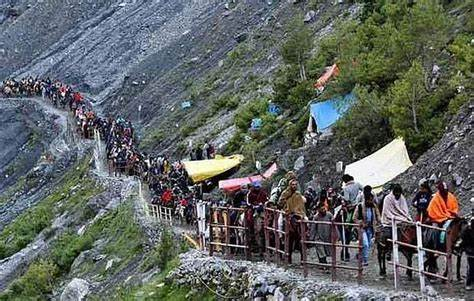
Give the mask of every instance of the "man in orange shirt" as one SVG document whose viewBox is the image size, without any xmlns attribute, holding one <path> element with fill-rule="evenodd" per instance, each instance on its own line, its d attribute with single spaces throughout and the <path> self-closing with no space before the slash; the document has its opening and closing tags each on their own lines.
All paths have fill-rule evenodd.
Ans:
<svg viewBox="0 0 474 301">
<path fill-rule="evenodd" d="M 431 221 L 439 224 L 443 224 L 446 220 L 451 219 L 457 217 L 459 211 L 458 202 L 456 198 L 453 194 L 448 191 L 446 182 L 440 181 L 437 186 L 438 191 L 437 192 L 432 199 L 427 209 L 428 215 Z"/>
</svg>

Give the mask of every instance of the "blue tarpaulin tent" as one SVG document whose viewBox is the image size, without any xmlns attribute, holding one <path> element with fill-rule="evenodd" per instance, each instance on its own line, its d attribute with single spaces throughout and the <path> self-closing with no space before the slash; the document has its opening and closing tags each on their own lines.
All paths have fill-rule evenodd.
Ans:
<svg viewBox="0 0 474 301">
<path fill-rule="evenodd" d="M 254 118 L 253 120 L 252 118 L 251 125 L 251 130 L 258 130 L 262 127 L 263 123 L 262 119 L 260 118 Z"/>
<path fill-rule="evenodd" d="M 350 108 L 353 103 L 355 96 L 352 92 L 342 97 L 340 97 L 327 100 L 323 102 L 314 103 L 310 105 L 310 113 L 316 124 L 318 132 L 325 132 Z"/>
<path fill-rule="evenodd" d="M 191 102 L 189 101 L 185 101 L 181 103 L 181 108 L 183 109 L 190 108 L 191 106 Z"/>
</svg>

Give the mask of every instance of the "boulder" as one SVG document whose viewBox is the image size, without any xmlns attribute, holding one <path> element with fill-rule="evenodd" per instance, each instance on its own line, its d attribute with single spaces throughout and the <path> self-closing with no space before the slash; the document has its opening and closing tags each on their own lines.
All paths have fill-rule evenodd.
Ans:
<svg viewBox="0 0 474 301">
<path fill-rule="evenodd" d="M 294 164 L 294 170 L 297 171 L 301 169 L 305 166 L 304 161 L 304 157 L 303 155 L 298 157 Z"/>
<path fill-rule="evenodd" d="M 314 21 L 315 17 L 316 14 L 314 10 L 311 10 L 309 11 L 305 14 L 303 22 L 304 21 L 305 23 L 309 23 Z"/>
<path fill-rule="evenodd" d="M 234 38 L 238 43 L 242 43 L 243 42 L 248 38 L 248 34 L 245 32 L 241 32 L 243 33 L 239 33 L 234 36 Z"/>
<path fill-rule="evenodd" d="M 60 297 L 60 301 L 74 301 L 85 300 L 85 298 L 89 293 L 89 283 L 85 280 L 79 278 L 75 278 L 70 282 L 69 282 L 62 293 Z"/>
</svg>

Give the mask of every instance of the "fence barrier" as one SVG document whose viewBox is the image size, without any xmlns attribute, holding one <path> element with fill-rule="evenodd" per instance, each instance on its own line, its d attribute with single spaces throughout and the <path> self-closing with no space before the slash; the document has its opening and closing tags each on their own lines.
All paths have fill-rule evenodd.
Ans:
<svg viewBox="0 0 474 301">
<path fill-rule="evenodd" d="M 392 242 L 393 261 L 392 261 L 394 273 L 394 287 L 396 290 L 400 288 L 399 281 L 399 268 L 403 268 L 419 274 L 420 291 L 424 293 L 426 289 L 426 281 L 425 276 L 440 279 L 447 282 L 448 288 L 450 291 L 452 288 L 451 284 L 452 280 L 452 263 L 451 236 L 446 229 L 417 222 L 416 223 L 403 221 L 405 223 L 416 227 L 416 245 L 403 242 L 398 239 L 398 224 L 396 219 L 392 218 L 391 222 L 392 230 L 392 239 L 387 240 Z M 435 230 L 441 233 L 444 232 L 446 236 L 446 252 L 436 250 L 427 248 L 423 245 L 423 228 Z M 446 263 L 447 275 L 445 276 L 425 271 L 425 261 L 426 253 L 431 253 L 437 256 L 441 256 L 446 258 Z M 400 263 L 399 252 L 399 246 L 413 249 L 416 251 L 418 259 L 418 267 L 414 268 Z"/>
<path fill-rule="evenodd" d="M 331 269 L 332 281 L 336 281 L 337 269 L 357 271 L 358 284 L 362 283 L 363 272 L 362 257 L 362 237 L 363 229 L 361 224 L 334 222 L 336 221 L 311 221 L 301 220 L 299 222 L 301 233 L 302 262 L 304 276 L 308 277 L 308 266 L 317 266 Z M 419 274 L 421 293 L 425 292 L 426 286 L 426 276 L 446 281 L 450 290 L 452 278 L 452 262 L 451 237 L 446 229 L 420 223 L 412 223 L 416 228 L 416 245 L 409 244 L 398 240 L 398 224 L 392 218 L 392 239 L 387 240 L 392 243 L 393 259 L 392 263 L 394 271 L 394 288 L 399 289 L 399 269 L 404 268 Z M 207 222 L 207 203 L 197 203 L 194 209 L 196 220 L 196 230 L 200 248 L 205 251 L 207 247 L 211 256 L 216 252 L 221 252 L 228 257 L 232 257 L 242 251 L 247 259 L 251 258 L 250 228 L 247 224 L 246 209 L 240 208 L 213 206 L 209 208 L 209 222 Z M 290 259 L 289 244 L 289 217 L 284 211 L 272 208 L 264 207 L 263 233 L 265 240 L 265 260 L 279 263 L 288 264 Z M 445 252 L 427 248 L 423 246 L 423 228 L 430 229 L 446 233 L 446 244 L 447 248 Z M 440 275 L 426 271 L 424 264 L 426 253 L 430 253 L 446 258 L 447 276 Z M 148 204 L 148 215 L 158 221 L 173 225 L 173 208 L 165 207 L 160 205 Z M 331 246 L 331 263 L 312 262 L 308 258 L 308 250 L 311 245 L 316 246 Z M 331 242 L 311 240 L 307 239 L 308 225 L 326 225 L 330 227 Z M 337 242 L 337 226 L 358 228 L 358 244 L 354 245 Z M 337 248 L 350 248 L 358 250 L 358 259 L 357 266 L 339 264 L 337 260 Z M 399 256 L 399 246 L 415 249 L 418 257 L 418 267 L 414 268 L 400 263 Z M 109 174 L 129 174 L 130 166 L 117 167 L 112 160 L 107 160 Z M 150 182 L 159 178 L 151 174 L 144 175 L 139 167 L 133 168 L 134 174 L 146 182 Z M 94 131 L 93 136 L 101 136 Z"/>
<path fill-rule="evenodd" d="M 289 227 L 283 227 L 283 222 L 285 222 L 288 226 L 289 220 L 287 216 L 284 211 L 266 207 L 264 210 L 264 224 L 265 246 L 265 257 L 268 262 L 272 260 L 279 263 L 283 262 L 282 257 L 286 263 L 288 263 L 289 251 Z"/>
<path fill-rule="evenodd" d="M 335 281 L 336 277 L 337 269 L 354 270 L 358 272 L 358 284 L 362 283 L 363 270 L 362 259 L 363 256 L 362 251 L 362 237 L 363 229 L 362 224 L 347 223 L 331 221 L 313 221 L 301 220 L 300 223 L 302 236 L 301 234 L 302 260 L 304 277 L 307 277 L 308 273 L 308 266 L 312 265 L 331 269 L 332 280 Z M 308 246 L 312 245 L 326 247 L 326 246 L 331 247 L 331 263 L 312 262 L 307 259 L 308 255 Z M 336 226 L 351 227 L 358 227 L 358 244 L 354 245 L 341 243 L 337 243 L 337 230 Z M 353 248 L 358 250 L 358 263 L 356 267 L 337 263 L 337 247 L 342 248 Z M 308 240 L 307 236 L 308 230 L 308 225 L 314 226 L 319 225 L 317 226 L 324 225 L 329 226 L 330 232 L 330 242 L 327 242 L 319 240 Z"/>
<path fill-rule="evenodd" d="M 250 259 L 251 255 L 249 237 L 249 232 L 245 215 L 246 211 L 245 209 L 228 207 L 210 206 L 209 234 L 209 254 L 212 256 L 215 251 L 221 251 L 229 257 L 243 250 L 246 258 Z"/>
<path fill-rule="evenodd" d="M 173 208 L 166 207 L 159 205 L 152 204 L 148 204 L 148 207 L 149 215 L 153 218 L 158 221 L 169 223 L 171 226 L 173 223 Z"/>
</svg>

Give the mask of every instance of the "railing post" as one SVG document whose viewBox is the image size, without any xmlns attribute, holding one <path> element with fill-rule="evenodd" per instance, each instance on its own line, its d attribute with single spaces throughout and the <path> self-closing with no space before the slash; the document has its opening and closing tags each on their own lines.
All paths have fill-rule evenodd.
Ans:
<svg viewBox="0 0 474 301">
<path fill-rule="evenodd" d="M 306 237 L 306 223 L 303 218 L 299 221 L 300 222 L 301 236 L 302 259 L 303 269 L 303 274 L 305 278 L 306 278 L 308 274 L 307 261 L 307 254 Z"/>
<path fill-rule="evenodd" d="M 245 249 L 244 247 L 246 259 L 249 260 L 250 260 L 251 256 L 250 247 L 249 233 L 249 229 L 247 224 L 246 213 L 244 210 L 244 223 L 243 221 L 244 226 L 245 244 Z"/>
<path fill-rule="evenodd" d="M 229 208 L 226 208 L 225 212 L 226 214 L 223 219 L 225 227 L 226 226 L 228 226 L 224 228 L 225 234 L 226 247 L 224 253 L 229 257 L 231 257 L 232 252 L 230 246 L 230 242 L 229 227 L 228 229 L 229 223 Z"/>
<path fill-rule="evenodd" d="M 394 285 L 396 291 L 398 288 L 399 268 L 399 263 L 398 244 L 397 245 L 398 240 L 397 225 L 394 218 L 392 217 L 391 221 L 392 231 L 392 250 L 393 254 L 392 258 L 393 258 L 394 279 Z"/>
<path fill-rule="evenodd" d="M 362 273 L 363 269 L 362 262 L 363 258 L 362 254 L 363 246 L 363 227 L 362 223 L 359 223 L 358 228 L 358 284 L 362 284 Z"/>
<path fill-rule="evenodd" d="M 269 250 L 268 246 L 269 247 L 270 244 L 269 240 L 270 240 L 269 236 L 270 237 L 268 229 L 268 212 L 267 208 L 264 208 L 264 227 L 265 245 L 265 259 L 266 261 L 270 261 Z"/>
<path fill-rule="evenodd" d="M 280 242 L 280 234 L 278 231 L 278 223 L 279 215 L 280 213 L 276 211 L 272 211 L 273 217 L 273 230 L 275 241 L 275 249 L 274 256 L 276 256 L 276 259 L 278 263 L 281 263 L 281 256 L 280 247 L 281 249 Z"/>
<path fill-rule="evenodd" d="M 209 229 L 209 255 L 212 256 L 213 256 L 214 248 L 213 243 L 212 245 L 213 239 L 213 230 L 212 226 L 213 218 L 213 208 L 214 207 L 210 206 L 210 212 Z"/>
<path fill-rule="evenodd" d="M 416 224 L 417 245 L 418 267 L 419 278 L 420 286 L 420 290 L 422 294 L 423 296 L 425 292 L 425 285 L 424 264 L 424 255 L 423 244 L 422 229 L 420 221 L 417 221 Z"/>
<path fill-rule="evenodd" d="M 337 233 L 336 230 L 336 225 L 334 224 L 334 220 L 331 220 L 331 228 L 330 232 L 331 238 L 331 269 L 332 281 L 336 281 L 336 273 L 337 255 L 337 251 L 336 247 L 337 239 L 335 233 Z"/>
</svg>

